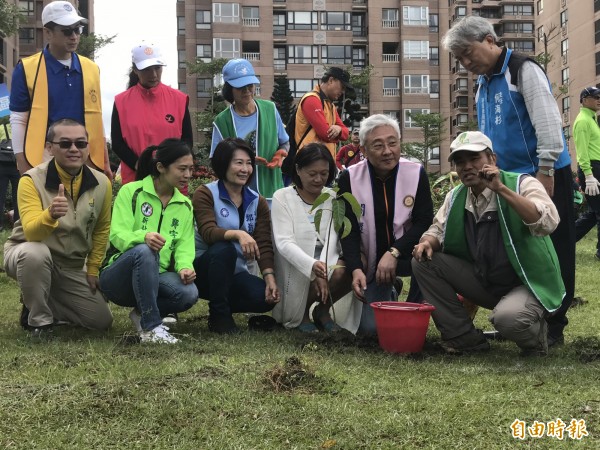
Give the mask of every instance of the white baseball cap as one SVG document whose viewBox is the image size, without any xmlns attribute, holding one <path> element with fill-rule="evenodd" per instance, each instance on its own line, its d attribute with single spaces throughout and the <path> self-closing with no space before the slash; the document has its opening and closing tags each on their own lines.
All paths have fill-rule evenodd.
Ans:
<svg viewBox="0 0 600 450">
<path fill-rule="evenodd" d="M 456 153 L 461 151 L 480 152 L 489 149 L 493 152 L 492 142 L 486 135 L 478 131 L 469 131 L 461 133 L 451 144 L 450 147 L 451 152 L 447 160 L 451 163 Z"/>
<path fill-rule="evenodd" d="M 143 70 L 151 66 L 165 66 L 166 64 L 163 59 L 161 49 L 155 45 L 156 44 L 143 42 L 132 48 L 132 61 L 138 70 Z"/>
<path fill-rule="evenodd" d="M 42 14 L 42 22 L 44 26 L 50 22 L 63 26 L 70 26 L 79 23 L 87 24 L 88 20 L 78 14 L 77 10 L 69 1 L 53 1 L 44 7 Z"/>
</svg>

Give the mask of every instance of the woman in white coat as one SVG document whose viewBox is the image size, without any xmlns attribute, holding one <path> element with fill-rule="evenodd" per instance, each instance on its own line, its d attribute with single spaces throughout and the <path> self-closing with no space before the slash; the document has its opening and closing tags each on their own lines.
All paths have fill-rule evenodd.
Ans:
<svg viewBox="0 0 600 450">
<path fill-rule="evenodd" d="M 273 310 L 273 317 L 287 328 L 295 328 L 302 332 L 313 333 L 320 329 L 328 332 L 337 331 L 342 327 L 355 334 L 358 327 L 362 305 L 351 293 L 351 278 L 342 267 L 331 269 L 334 265 L 345 265 L 340 255 L 339 237 L 330 223 L 331 201 L 327 201 L 318 208 L 323 210 L 320 231 L 316 231 L 314 221 L 315 212 L 311 210 L 313 203 L 335 176 L 335 163 L 328 149 L 321 144 L 314 143 L 306 146 L 296 155 L 293 185 L 275 192 L 272 204 L 272 221 L 277 283 L 281 290 L 281 300 Z M 335 304 L 334 321 L 331 314 L 329 292 L 334 302 L 343 299 Z M 314 302 L 318 302 L 312 312 L 313 322 L 310 317 L 310 309 Z"/>
</svg>

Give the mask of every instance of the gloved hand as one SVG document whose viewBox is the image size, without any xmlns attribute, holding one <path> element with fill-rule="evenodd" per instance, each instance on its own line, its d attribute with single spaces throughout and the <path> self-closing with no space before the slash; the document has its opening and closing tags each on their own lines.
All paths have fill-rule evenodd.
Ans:
<svg viewBox="0 0 600 450">
<path fill-rule="evenodd" d="M 259 156 L 255 156 L 255 162 L 258 166 L 259 165 L 267 166 L 268 164 L 267 160 L 264 158 Z"/>
<path fill-rule="evenodd" d="M 600 182 L 592 175 L 586 175 L 585 180 L 586 185 L 585 188 L 585 194 L 591 196 L 596 196 L 600 194 Z"/>
<path fill-rule="evenodd" d="M 281 168 L 283 161 L 283 159 L 287 156 L 287 152 L 284 150 L 281 149 L 277 150 L 273 156 L 272 160 L 267 165 L 268 168 L 274 168 L 278 167 Z"/>
</svg>

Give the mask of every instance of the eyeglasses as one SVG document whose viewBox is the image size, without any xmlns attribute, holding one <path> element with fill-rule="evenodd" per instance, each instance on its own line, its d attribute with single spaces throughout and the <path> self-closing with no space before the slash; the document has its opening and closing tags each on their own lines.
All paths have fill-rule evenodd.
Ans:
<svg viewBox="0 0 600 450">
<path fill-rule="evenodd" d="M 77 141 L 63 140 L 65 141 L 52 142 L 54 141 L 49 141 L 50 143 L 58 145 L 61 149 L 70 149 L 73 144 L 78 149 L 83 149 L 87 148 L 89 142 L 85 141 Z"/>
<path fill-rule="evenodd" d="M 391 142 L 384 143 L 380 142 L 370 145 L 369 148 L 374 151 L 378 152 L 382 151 L 387 147 L 391 149 L 392 150 L 396 149 L 398 147 L 399 143 L 398 141 L 389 141 Z"/>
<path fill-rule="evenodd" d="M 74 32 L 76 35 L 80 35 L 83 31 L 83 26 L 78 26 L 76 27 L 70 28 L 66 28 L 58 29 L 58 31 L 62 32 L 65 37 L 70 37 Z"/>
</svg>

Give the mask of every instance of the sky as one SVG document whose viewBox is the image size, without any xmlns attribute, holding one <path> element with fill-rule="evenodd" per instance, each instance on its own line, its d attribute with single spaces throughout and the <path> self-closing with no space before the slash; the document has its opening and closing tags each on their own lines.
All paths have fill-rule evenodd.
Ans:
<svg viewBox="0 0 600 450">
<path fill-rule="evenodd" d="M 148 41 L 160 46 L 167 65 L 163 70 L 162 82 L 177 89 L 177 21 L 175 12 L 176 0 L 98 0 L 94 2 L 95 16 L 95 33 L 107 36 L 117 34 L 114 43 L 102 48 L 95 59 L 100 68 L 101 74 L 102 104 L 104 125 L 107 138 L 110 138 L 110 130 L 111 116 L 115 95 L 125 90 L 131 65 L 131 49 L 143 40 Z"/>
</svg>

